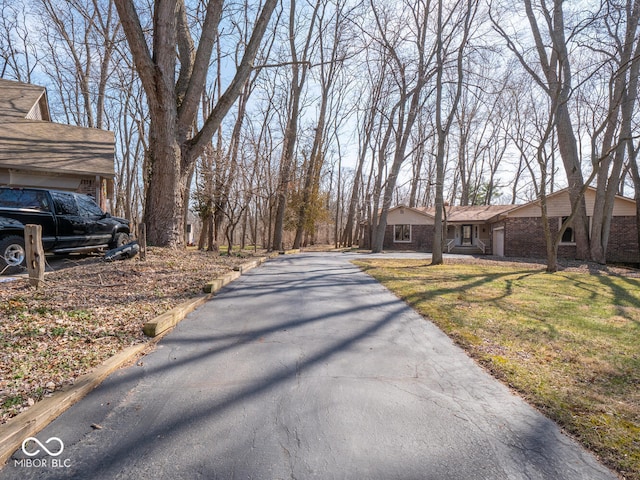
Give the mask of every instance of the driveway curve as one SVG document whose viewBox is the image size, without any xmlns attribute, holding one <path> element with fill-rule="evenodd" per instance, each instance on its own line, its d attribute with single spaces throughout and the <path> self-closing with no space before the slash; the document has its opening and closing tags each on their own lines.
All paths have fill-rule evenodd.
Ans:
<svg viewBox="0 0 640 480">
<path fill-rule="evenodd" d="M 120 370 L 36 436 L 43 445 L 54 436 L 64 443 L 64 451 L 54 457 L 43 452 L 30 458 L 18 450 L 0 473 L 0 479 L 297 479 L 613 479 L 617 478 L 553 424 L 481 369 L 433 325 L 349 262 L 353 255 L 317 253 L 280 257 L 242 276 L 204 306 L 193 312 L 136 365 Z"/>
</svg>

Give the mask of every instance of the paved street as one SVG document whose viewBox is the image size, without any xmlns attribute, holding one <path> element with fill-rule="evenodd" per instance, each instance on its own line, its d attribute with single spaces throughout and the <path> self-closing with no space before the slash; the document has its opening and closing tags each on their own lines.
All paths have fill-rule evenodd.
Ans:
<svg viewBox="0 0 640 480">
<path fill-rule="evenodd" d="M 54 436 L 64 442 L 64 451 L 54 458 L 44 452 L 29 459 L 19 450 L 0 473 L 0 480 L 37 478 L 118 479 L 440 479 L 587 479 L 592 480 L 617 478 L 549 421 L 474 364 L 444 334 L 352 264 L 355 254 L 303 254 L 279 257 L 246 274 L 184 320 L 140 363 L 119 371 L 36 436 L 42 443 Z"/>
</svg>

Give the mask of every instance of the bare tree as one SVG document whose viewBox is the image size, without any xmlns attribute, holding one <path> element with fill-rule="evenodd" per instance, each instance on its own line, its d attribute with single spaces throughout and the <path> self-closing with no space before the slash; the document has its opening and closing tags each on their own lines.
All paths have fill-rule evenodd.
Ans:
<svg viewBox="0 0 640 480">
<path fill-rule="evenodd" d="M 403 55 L 402 51 L 405 47 L 402 29 L 394 29 L 394 24 L 388 16 L 388 11 L 384 14 L 371 4 L 377 30 L 378 42 L 393 66 L 391 71 L 397 84 L 397 108 L 391 118 L 394 132 L 394 146 L 393 161 L 385 183 L 384 194 L 379 220 L 372 239 L 372 252 L 382 251 L 387 218 L 399 172 L 406 157 L 407 146 L 420 108 L 423 102 L 423 89 L 429 79 L 429 70 L 433 52 L 427 49 L 429 34 L 429 22 L 432 11 L 430 1 L 421 1 L 410 5 L 405 3 L 403 6 L 412 22 L 410 30 L 414 32 L 414 37 L 409 39 L 414 56 L 410 60 Z M 409 67 L 409 62 L 416 66 L 413 72 Z"/>
<path fill-rule="evenodd" d="M 423 108 L 419 115 L 417 128 L 413 132 L 414 137 L 412 141 L 413 149 L 411 153 L 412 165 L 412 174 L 410 191 L 409 196 L 409 207 L 417 207 L 420 196 L 421 186 L 430 178 L 429 174 L 423 176 L 423 167 L 427 166 L 428 171 L 429 159 L 429 141 L 435 134 L 428 120 L 433 114 L 428 108 Z"/>
<path fill-rule="evenodd" d="M 459 39 L 452 53 L 444 45 L 451 45 L 451 39 L 445 42 L 445 27 L 443 5 L 442 0 L 438 0 L 436 39 L 436 126 L 437 138 L 435 194 L 434 236 L 432 254 L 432 265 L 443 264 L 444 235 L 446 231 L 444 227 L 445 216 L 444 207 L 444 168 L 446 141 L 457 110 L 462 91 L 464 74 L 463 63 L 467 45 L 471 34 L 472 25 L 477 11 L 477 6 L 474 2 L 468 1 L 459 14 L 458 21 L 453 24 L 452 33 Z M 448 104 L 445 103 L 445 79 L 446 63 L 449 56 L 453 56 L 454 64 L 451 82 L 453 86 Z M 443 112 L 445 105 L 449 109 L 448 113 Z"/>
<path fill-rule="evenodd" d="M 56 0 L 39 0 L 50 59 L 47 70 L 56 83 L 56 87 L 65 107 L 69 122 L 93 128 L 105 128 L 105 98 L 109 76 L 113 68 L 113 59 L 120 28 L 114 5 L 113 0 L 77 2 L 67 3 L 62 7 Z M 61 50 L 68 55 L 60 55 Z"/>
<path fill-rule="evenodd" d="M 115 119 L 112 124 L 116 134 L 116 151 L 115 155 L 116 173 L 116 186 L 114 211 L 119 215 L 129 219 L 133 222 L 135 232 L 141 221 L 142 207 L 144 196 L 144 186 L 141 179 L 142 163 L 147 146 L 146 119 L 146 112 L 142 89 L 135 76 L 135 72 L 132 65 L 127 69 L 124 60 L 114 72 L 117 78 L 114 82 L 116 97 L 114 102 L 107 103 L 107 107 L 105 111 L 107 118 Z"/>
<path fill-rule="evenodd" d="M 240 93 L 253 68 L 253 63 L 277 0 L 266 0 L 255 20 L 253 30 L 233 79 L 219 99 L 201 128 L 194 130 L 200 98 L 205 87 L 216 34 L 224 6 L 223 2 L 210 2 L 206 5 L 201 33 L 197 48 L 185 19 L 187 6 L 183 0 L 159 0 L 154 4 L 150 38 L 145 35 L 138 10 L 133 0 L 115 0 L 116 5 L 138 74 L 146 94 L 150 114 L 149 141 L 146 162 L 147 186 L 145 208 L 148 242 L 157 245 L 179 247 L 184 244 L 183 230 L 184 226 L 185 204 L 188 200 L 188 183 L 196 160 L 202 153 Z"/>
<path fill-rule="evenodd" d="M 235 183 L 239 181 L 238 172 L 241 163 L 240 154 L 242 143 L 242 133 L 247 117 L 247 110 L 251 97 L 255 90 L 264 65 L 269 57 L 276 35 L 270 35 L 270 41 L 266 42 L 256 57 L 261 66 L 254 69 L 244 85 L 238 99 L 233 121 L 221 125 L 202 156 L 196 178 L 198 187 L 195 193 L 196 201 L 203 225 L 197 247 L 211 251 L 217 251 L 219 238 L 223 231 L 223 222 L 229 223 L 232 218 L 236 223 L 240 221 L 231 211 L 227 212 L 231 205 L 237 205 L 233 192 L 241 191 Z M 216 40 L 216 69 L 217 75 L 212 90 L 204 93 L 202 110 L 205 121 L 222 94 L 222 64 L 221 39 L 219 35 Z M 246 16 L 232 25 L 232 30 L 236 32 L 238 46 L 233 54 L 236 68 L 240 65 L 242 52 L 239 47 L 249 42 L 249 20 Z M 230 128 L 230 135 L 226 133 Z"/>
<path fill-rule="evenodd" d="M 488 48 L 476 49 L 464 58 L 464 69 L 466 77 L 451 133 L 452 150 L 457 152 L 457 164 L 450 197 L 459 200 L 459 205 L 469 205 L 490 204 L 498 183 L 496 176 L 509 143 L 504 130 L 508 128 L 508 117 L 511 107 L 504 104 L 505 84 L 510 76 L 500 67 L 498 59 L 493 51 Z"/>
<path fill-rule="evenodd" d="M 339 0 L 333 5 L 323 2 L 318 10 L 318 49 L 320 96 L 317 121 L 314 130 L 313 141 L 304 177 L 304 182 L 301 201 L 298 210 L 298 217 L 293 248 L 300 248 L 305 227 L 309 222 L 313 223 L 314 219 L 309 217 L 313 201 L 317 199 L 321 171 L 326 157 L 326 152 L 329 141 L 332 136 L 328 129 L 337 127 L 331 119 L 339 114 L 339 98 L 345 94 L 335 88 L 342 66 L 341 60 L 344 56 L 343 33 L 345 28 L 344 5 L 343 0 Z"/>
<path fill-rule="evenodd" d="M 306 33 L 301 51 L 296 44 L 297 20 L 302 18 L 297 10 L 297 0 L 291 0 L 289 14 L 289 47 L 291 70 L 291 78 L 288 103 L 287 120 L 284 136 L 284 141 L 280 165 L 274 231 L 271 249 L 276 250 L 284 249 L 283 240 L 285 216 L 288 200 L 289 188 L 294 167 L 294 156 L 298 134 L 298 126 L 301 108 L 300 104 L 309 69 L 312 50 L 314 44 L 317 16 L 321 4 L 320 0 L 316 0 L 306 27 Z"/>
<path fill-rule="evenodd" d="M 500 33 L 525 70 L 550 99 L 557 110 L 554 114 L 554 131 L 567 178 L 570 200 L 575 209 L 572 226 L 575 236 L 577 257 L 605 263 L 614 202 L 627 153 L 626 140 L 631 137 L 631 120 L 635 108 L 638 68 L 633 62 L 639 56 L 637 32 L 640 13 L 638 2 L 628 0 L 619 5 L 605 2 L 581 13 L 570 15 L 571 24 L 567 26 L 565 9 L 571 8 L 560 0 L 556 0 L 551 4 L 523 0 L 531 33 L 533 37 L 536 55 L 535 61 L 527 58 L 526 49 L 520 45 L 516 32 L 508 32 L 493 18 L 494 29 Z M 588 135 L 591 143 L 588 147 L 591 170 L 597 173 L 596 196 L 590 230 L 583 195 L 588 182 L 584 182 L 581 163 L 580 140 Z M 572 63 L 580 60 L 579 51 L 586 57 L 579 66 L 581 78 L 575 83 Z M 589 123 L 582 119 L 591 119 L 591 131 L 583 131 Z M 604 97 L 593 98 L 600 92 L 608 92 Z M 578 106 L 572 111 L 571 102 Z M 609 78 L 602 72 L 610 72 Z"/>
<path fill-rule="evenodd" d="M 623 166 L 626 160 L 628 151 L 628 142 L 632 137 L 632 122 L 636 107 L 638 84 L 638 74 L 640 67 L 640 37 L 637 33 L 640 23 L 640 0 L 627 0 L 621 6 L 607 2 L 602 6 L 606 9 L 602 19 L 607 35 L 598 43 L 594 42 L 594 55 L 608 50 L 607 61 L 612 66 L 604 71 L 611 71 L 609 93 L 602 123 L 596 128 L 591 140 L 592 163 L 598 170 L 596 196 L 591 224 L 591 259 L 606 264 L 606 255 L 615 199 L 620 181 Z"/>
<path fill-rule="evenodd" d="M 356 218 L 357 209 L 360 197 L 367 197 L 369 188 L 362 189 L 363 171 L 367 156 L 372 151 L 371 144 L 383 98 L 383 90 L 385 82 L 384 71 L 372 71 L 378 64 L 365 58 L 364 65 L 367 71 L 363 76 L 364 80 L 363 85 L 358 89 L 359 97 L 365 98 L 366 102 L 363 108 L 358 108 L 358 156 L 355 174 L 353 180 L 346 222 L 342 238 L 342 244 L 352 247 L 354 230 L 357 225 Z M 379 67 L 384 70 L 384 63 Z M 373 167 L 373 160 L 370 167 Z M 371 224 L 369 227 L 371 232 Z"/>
<path fill-rule="evenodd" d="M 24 2 L 9 0 L 1 0 L 0 5 L 0 62 L 0 78 L 12 78 L 18 81 L 30 83 L 34 71 L 40 63 L 40 55 L 35 36 L 32 30 L 27 27 L 30 17 Z"/>
<path fill-rule="evenodd" d="M 588 222 L 583 194 L 584 181 L 577 141 L 571 116 L 569 103 L 573 90 L 573 74 L 568 50 L 567 31 L 562 0 L 553 0 L 552 4 L 541 2 L 535 5 L 532 0 L 522 0 L 533 39 L 536 55 L 535 61 L 537 65 L 526 58 L 514 35 L 507 32 L 496 18 L 492 17 L 494 28 L 505 40 L 508 47 L 519 60 L 522 66 L 532 77 L 549 98 L 557 110 L 554 115 L 554 126 L 558 141 L 559 149 L 567 177 L 570 201 L 577 208 L 573 215 L 573 224 L 578 258 L 586 259 L 590 256 Z M 536 67 L 540 68 L 542 74 L 540 76 Z M 583 24 L 575 28 L 584 28 Z"/>
</svg>

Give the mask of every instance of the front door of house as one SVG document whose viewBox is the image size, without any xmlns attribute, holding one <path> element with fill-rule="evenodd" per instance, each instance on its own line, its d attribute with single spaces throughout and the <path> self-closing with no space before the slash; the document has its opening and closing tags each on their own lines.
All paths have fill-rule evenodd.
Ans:
<svg viewBox="0 0 640 480">
<path fill-rule="evenodd" d="M 472 245 L 472 225 L 462 225 L 462 245 L 464 246 L 468 246 Z"/>
</svg>

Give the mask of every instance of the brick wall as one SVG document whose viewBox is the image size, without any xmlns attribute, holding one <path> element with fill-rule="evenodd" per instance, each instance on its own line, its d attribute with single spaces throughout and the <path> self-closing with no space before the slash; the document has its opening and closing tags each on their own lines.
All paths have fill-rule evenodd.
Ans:
<svg viewBox="0 0 640 480">
<path fill-rule="evenodd" d="M 546 258 L 546 242 L 541 218 L 537 217 L 522 217 L 518 218 L 507 218 L 505 226 L 505 256 L 517 257 L 540 258 Z M 558 252 L 558 258 L 575 258 L 576 254 L 576 249 L 575 245 L 566 245 L 559 245 Z M 557 217 L 552 217 L 549 220 L 552 236 L 558 232 L 559 220 Z"/>
<path fill-rule="evenodd" d="M 629 216 L 623 217 L 614 217 L 612 220 L 607 253 L 607 261 L 611 262 L 632 263 L 640 263 L 640 256 L 638 242 L 636 218 Z"/>
<path fill-rule="evenodd" d="M 505 256 L 517 257 L 546 258 L 546 245 L 541 218 L 524 217 L 520 218 L 508 218 L 505 223 Z M 635 217 L 614 217 L 612 221 L 607 254 L 607 262 L 613 262 L 640 263 Z M 558 257 L 572 259 L 576 257 L 576 245 L 560 245 L 558 249 Z M 550 218 L 550 226 L 553 235 L 557 232 L 559 224 L 559 218 Z"/>
<path fill-rule="evenodd" d="M 411 242 L 406 243 L 398 242 L 394 242 L 394 225 L 386 225 L 383 247 L 384 249 L 393 250 L 411 250 L 431 252 L 433 243 L 434 227 L 431 225 L 411 225 Z"/>
<path fill-rule="evenodd" d="M 96 185 L 95 178 L 83 178 L 80 182 L 77 192 L 78 193 L 89 195 L 95 198 L 96 194 Z"/>
<path fill-rule="evenodd" d="M 546 250 L 542 223 L 540 218 L 526 217 L 517 217 L 515 218 L 508 218 L 505 222 L 505 238 L 504 253 L 506 257 L 521 257 L 546 258 Z"/>
</svg>

